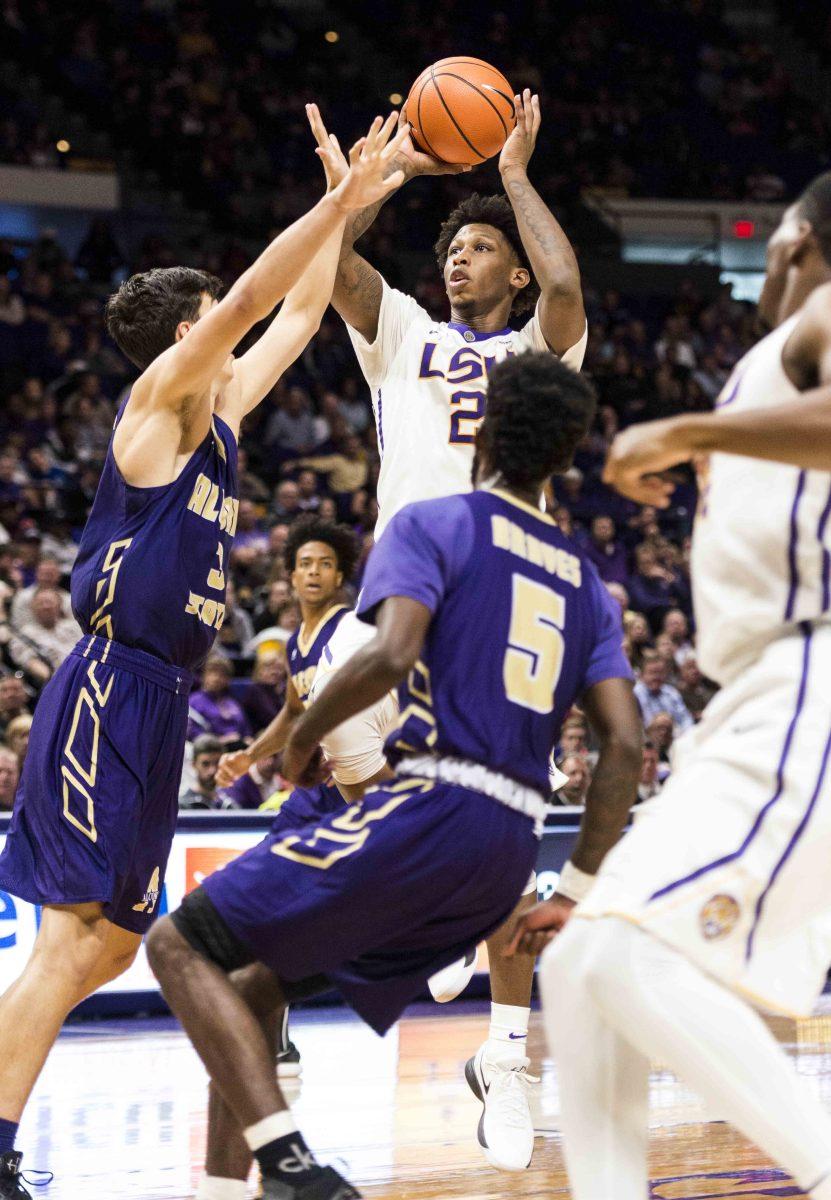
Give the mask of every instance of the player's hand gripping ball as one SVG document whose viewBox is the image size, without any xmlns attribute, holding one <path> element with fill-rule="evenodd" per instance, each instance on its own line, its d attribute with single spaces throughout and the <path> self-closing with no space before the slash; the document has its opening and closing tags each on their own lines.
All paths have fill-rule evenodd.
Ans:
<svg viewBox="0 0 831 1200">
<path fill-rule="evenodd" d="M 477 165 L 499 153 L 517 123 L 513 87 L 496 68 L 479 59 L 460 56 L 441 60 L 425 69 L 412 85 L 404 110 L 416 147 L 446 163 Z"/>
</svg>

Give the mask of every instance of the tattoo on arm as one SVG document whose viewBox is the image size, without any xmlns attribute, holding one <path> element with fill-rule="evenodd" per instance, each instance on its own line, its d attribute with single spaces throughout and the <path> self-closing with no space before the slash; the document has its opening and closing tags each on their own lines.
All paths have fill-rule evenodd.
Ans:
<svg viewBox="0 0 831 1200">
<path fill-rule="evenodd" d="M 543 290 L 548 286 L 567 284 L 579 290 L 580 284 L 579 267 L 569 240 L 556 219 L 531 183 L 527 179 L 507 178 L 504 183 L 517 219 L 520 233 L 538 282 Z"/>
<path fill-rule="evenodd" d="M 339 282 L 345 299 L 352 303 L 358 302 L 374 306 L 380 305 L 383 291 L 380 273 L 355 252 L 351 251 L 349 255 L 342 261 L 339 274 Z"/>
<path fill-rule="evenodd" d="M 374 221 L 383 205 L 390 196 L 386 196 L 381 200 L 357 212 L 346 221 L 343 245 L 344 251 L 354 246 L 355 242 L 367 231 Z M 396 156 L 388 165 L 384 177 L 387 178 L 399 170 L 404 170 L 406 175 L 409 165 L 406 159 Z"/>
</svg>

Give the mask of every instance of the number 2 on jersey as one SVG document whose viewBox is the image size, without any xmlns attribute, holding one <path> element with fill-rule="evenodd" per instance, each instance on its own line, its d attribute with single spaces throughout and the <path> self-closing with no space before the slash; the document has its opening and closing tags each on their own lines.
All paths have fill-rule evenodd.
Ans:
<svg viewBox="0 0 831 1200">
<path fill-rule="evenodd" d="M 516 573 L 512 576 L 512 606 L 507 648 L 504 659 L 503 676 L 506 695 L 510 701 L 541 714 L 550 713 L 554 706 L 554 692 L 562 669 L 564 650 L 565 599 L 557 592 L 523 575 Z"/>
</svg>

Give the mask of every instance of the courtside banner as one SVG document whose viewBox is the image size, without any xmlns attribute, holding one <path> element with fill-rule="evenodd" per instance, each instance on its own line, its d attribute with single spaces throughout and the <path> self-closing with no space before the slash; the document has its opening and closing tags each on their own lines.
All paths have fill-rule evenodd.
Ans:
<svg viewBox="0 0 831 1200">
<path fill-rule="evenodd" d="M 164 888 L 158 902 L 160 915 L 175 909 L 185 895 L 196 887 L 209 875 L 261 840 L 271 824 L 271 817 L 253 813 L 228 814 L 196 813 L 181 816 L 170 855 Z M 0 889 L 0 995 L 22 971 L 36 938 L 41 911 Z M 560 870 L 574 843 L 579 823 L 579 811 L 562 809 L 556 813 L 557 825 L 546 829 L 541 844 L 538 865 L 538 889 L 541 897 L 550 896 L 555 889 Z M 119 978 L 103 988 L 102 993 L 137 993 L 158 991 L 142 948 L 133 966 Z M 8 820 L 0 820 L 0 850 L 4 843 Z M 480 969 L 486 966 L 486 957 L 480 954 Z"/>
</svg>

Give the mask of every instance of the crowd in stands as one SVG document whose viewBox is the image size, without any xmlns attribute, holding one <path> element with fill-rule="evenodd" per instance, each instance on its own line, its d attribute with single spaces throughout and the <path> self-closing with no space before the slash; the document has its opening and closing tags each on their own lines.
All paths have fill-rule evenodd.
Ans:
<svg viewBox="0 0 831 1200">
<path fill-rule="evenodd" d="M 588 8 L 577 0 L 515 0 L 511 7 L 485 6 L 472 21 L 470 5 L 452 0 L 437 6 L 406 0 L 391 19 L 388 6 L 376 0 L 357 5 L 334 0 L 305 8 L 277 3 L 228 6 L 221 0 L 86 1 L 55 6 L 46 0 L 6 0 L 0 8 L 0 162 L 50 167 L 106 162 L 177 197 L 190 209 L 204 213 L 215 228 L 261 239 L 308 206 L 312 184 L 303 104 L 316 99 L 345 144 L 365 130 L 367 119 L 409 85 L 427 64 L 445 56 L 477 55 L 500 66 L 516 90 L 529 85 L 542 95 L 544 119 L 534 171 L 548 198 L 565 202 L 586 186 L 624 195 L 776 200 L 828 165 L 829 127 L 821 105 L 801 96 L 776 53 L 776 46 L 734 31 L 724 21 L 721 0 L 648 0 L 644 8 L 619 0 L 598 0 Z M 397 231 L 405 245 L 425 248 L 425 205 L 444 212 L 459 191 L 452 177 L 415 194 Z M 374 235 L 380 244 L 392 234 L 383 225 Z"/>
<path fill-rule="evenodd" d="M 47 232 L 22 256 L 0 245 L 0 336 L 0 739 L 8 750 L 0 764 L 0 809 L 6 806 L 3 781 L 22 762 L 31 715 L 40 691 L 80 634 L 69 607 L 68 582 L 80 532 L 91 503 L 117 409 L 134 375 L 103 327 L 101 293 Z M 687 285 L 663 305 L 586 289 L 590 336 L 585 368 L 597 386 L 600 399 L 597 421 L 568 474 L 554 480 L 553 511 L 558 524 L 582 546 L 622 609 L 626 646 L 639 678 L 636 690 L 648 737 L 641 794 L 651 796 L 666 776 L 671 742 L 699 717 L 713 690 L 695 664 L 688 559 L 695 490 L 693 478 L 681 472 L 673 506 L 661 513 L 634 505 L 604 487 L 600 478 L 606 450 L 615 432 L 633 421 L 711 405 L 734 364 L 754 339 L 754 310 L 731 299 L 728 288 L 708 301 Z M 244 426 L 241 448 L 239 522 L 231 560 L 226 620 L 191 701 L 190 742 L 194 751 L 183 781 L 183 803 L 191 807 L 252 806 L 281 785 L 278 762 L 267 763 L 235 793 L 218 795 L 213 782 L 220 751 L 242 744 L 271 720 L 282 704 L 286 675 L 282 646 L 301 620 L 283 554 L 291 523 L 308 511 L 350 524 L 361 544 L 361 564 L 371 548 L 377 512 L 375 490 L 379 461 L 370 403 L 342 324 L 331 310 L 317 339 Z M 590 733 L 577 713 L 557 751 L 570 781 L 560 800 L 581 803 L 592 774 Z M 441 313 L 441 291 L 434 288 L 423 300 Z M 101 237 L 96 224 L 80 253 L 89 261 L 89 242 Z"/>
</svg>

